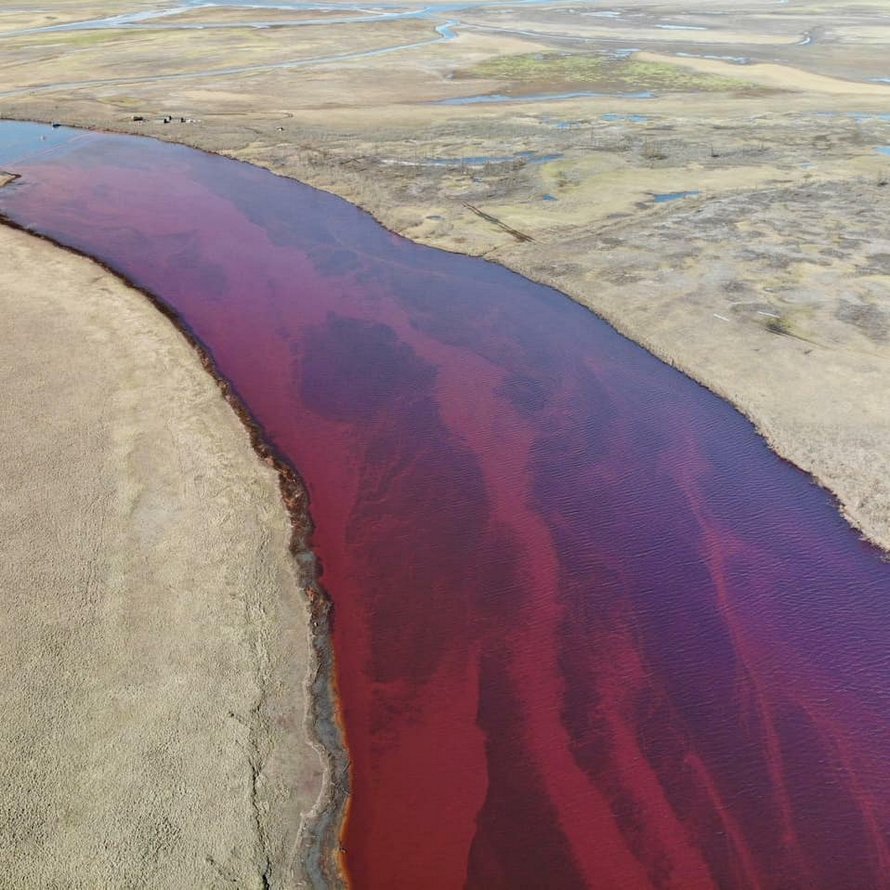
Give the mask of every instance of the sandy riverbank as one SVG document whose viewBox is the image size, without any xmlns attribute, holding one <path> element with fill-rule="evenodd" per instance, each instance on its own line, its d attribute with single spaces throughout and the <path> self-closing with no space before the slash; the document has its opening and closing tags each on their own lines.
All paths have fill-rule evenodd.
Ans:
<svg viewBox="0 0 890 890">
<path fill-rule="evenodd" d="M 305 885 L 299 862 L 300 821 L 316 802 L 322 787 L 322 759 L 306 738 L 306 680 L 312 664 L 307 608 L 289 547 L 291 528 L 275 472 L 258 459 L 241 424 L 187 342 L 145 298 L 93 263 L 21 232 L 0 226 L 0 306 L 6 319 L 0 405 L 0 446 L 7 466 L 0 522 L 4 649 L 0 662 L 2 797 L 0 804 L 0 870 L 5 885 L 20 887 L 292 887 Z"/>
</svg>

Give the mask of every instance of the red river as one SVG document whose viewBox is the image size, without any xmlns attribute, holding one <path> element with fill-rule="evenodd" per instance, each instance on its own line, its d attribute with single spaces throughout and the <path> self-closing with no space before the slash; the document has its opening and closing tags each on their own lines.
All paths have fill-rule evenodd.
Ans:
<svg viewBox="0 0 890 890">
<path fill-rule="evenodd" d="M 333 602 L 333 640 L 341 717 L 351 761 L 352 796 L 342 838 L 345 866 L 355 888 L 531 888 L 818 888 L 856 890 L 890 886 L 890 567 L 844 523 L 829 495 L 770 451 L 742 415 L 563 296 L 492 264 L 413 245 L 341 200 L 244 164 L 150 140 L 0 123 L 0 163 L 22 177 L 0 191 L 0 209 L 7 217 L 104 262 L 170 307 L 210 353 L 275 450 L 297 470 L 308 488 L 322 584 Z"/>
</svg>

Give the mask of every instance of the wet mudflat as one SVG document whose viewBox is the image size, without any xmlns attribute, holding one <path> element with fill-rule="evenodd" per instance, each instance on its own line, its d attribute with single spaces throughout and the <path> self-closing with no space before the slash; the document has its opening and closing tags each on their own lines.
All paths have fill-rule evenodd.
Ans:
<svg viewBox="0 0 890 890">
<path fill-rule="evenodd" d="M 353 798 L 343 838 L 346 865 L 355 887 L 879 887 L 888 880 L 890 816 L 890 567 L 843 522 L 829 496 L 769 451 L 740 414 L 564 297 L 494 265 L 417 246 L 388 233 L 364 213 L 336 198 L 243 164 L 149 140 L 2 123 L 0 165 L 22 177 L 0 191 L 0 212 L 62 243 L 97 257 L 172 307 L 212 354 L 276 449 L 299 471 L 309 490 L 322 583 L 333 601 L 337 682 L 353 773 Z"/>
</svg>

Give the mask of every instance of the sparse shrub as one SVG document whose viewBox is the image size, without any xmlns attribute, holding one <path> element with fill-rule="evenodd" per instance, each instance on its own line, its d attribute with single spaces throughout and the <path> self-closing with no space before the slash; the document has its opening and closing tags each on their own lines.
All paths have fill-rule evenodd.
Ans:
<svg viewBox="0 0 890 890">
<path fill-rule="evenodd" d="M 643 144 L 641 153 L 643 158 L 650 161 L 661 160 L 665 160 L 668 156 L 665 148 L 662 143 L 650 140 L 646 140 Z"/>
<path fill-rule="evenodd" d="M 782 317 L 769 317 L 766 323 L 766 329 L 771 332 L 778 335 L 789 335 L 791 332 L 790 324 L 786 318 Z"/>
</svg>

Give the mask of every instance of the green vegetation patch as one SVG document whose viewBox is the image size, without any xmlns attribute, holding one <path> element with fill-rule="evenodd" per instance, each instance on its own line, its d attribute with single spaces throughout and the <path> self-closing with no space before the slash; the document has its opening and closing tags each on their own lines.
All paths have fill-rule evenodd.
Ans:
<svg viewBox="0 0 890 890">
<path fill-rule="evenodd" d="M 712 92 L 750 89 L 754 86 L 747 81 L 716 75 L 698 73 L 682 66 L 668 63 L 636 61 L 632 59 L 616 59 L 608 56 L 552 53 L 531 53 L 505 56 L 486 60 L 463 74 L 475 78 L 491 78 L 518 83 L 530 83 L 587 87 L 613 91 L 631 91 Z"/>
<path fill-rule="evenodd" d="M 666 63 L 629 60 L 620 64 L 619 75 L 629 84 L 655 90 L 690 91 L 731 91 L 752 88 L 752 83 L 748 81 L 716 75 L 696 72 L 682 66 Z"/>
<path fill-rule="evenodd" d="M 567 83 L 588 83 L 602 79 L 607 69 L 607 58 L 599 56 L 565 55 L 554 53 L 532 53 L 497 57 L 481 63 L 470 70 L 469 76 L 521 81 L 561 80 Z"/>
</svg>

